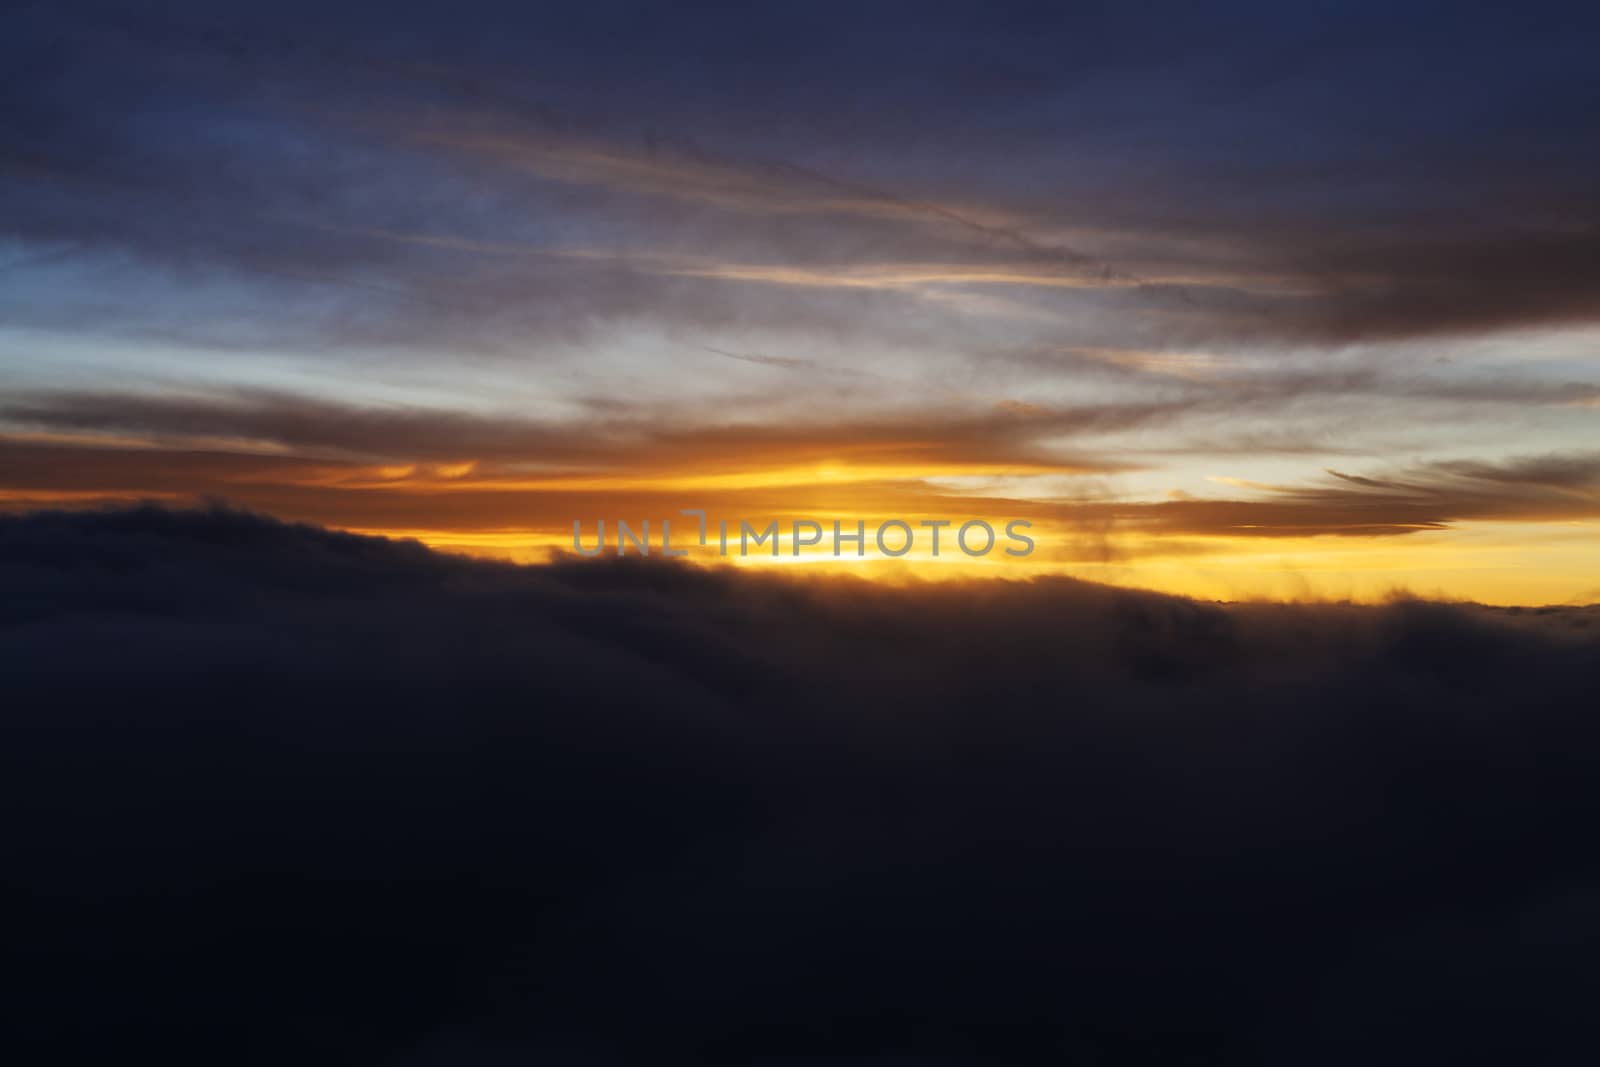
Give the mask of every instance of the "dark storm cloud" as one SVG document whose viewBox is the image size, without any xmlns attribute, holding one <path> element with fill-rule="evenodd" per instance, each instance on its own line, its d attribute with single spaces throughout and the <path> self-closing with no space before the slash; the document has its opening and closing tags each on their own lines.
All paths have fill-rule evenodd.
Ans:
<svg viewBox="0 0 1600 1067">
<path fill-rule="evenodd" d="M 6 692 L 0 787 L 6 810 L 12 1033 L 66 1060 L 148 1052 L 167 1062 L 281 1063 L 287 1056 L 367 1063 L 1250 1063 L 1295 1065 L 1572 1059 L 1591 1041 L 1585 997 L 1600 925 L 1600 861 L 1591 845 L 1600 739 L 1588 699 L 1600 684 L 1600 618 L 1593 609 L 1504 610 L 1405 601 L 1384 607 L 1213 605 L 1058 580 L 892 589 L 845 581 L 805 584 L 658 565 L 576 564 L 520 569 L 232 513 L 142 510 L 0 519 L 0 662 Z"/>
</svg>

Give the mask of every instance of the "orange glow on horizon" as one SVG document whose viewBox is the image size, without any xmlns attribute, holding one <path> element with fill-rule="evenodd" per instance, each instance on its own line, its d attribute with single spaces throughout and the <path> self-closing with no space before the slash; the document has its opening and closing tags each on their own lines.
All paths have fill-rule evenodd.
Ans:
<svg viewBox="0 0 1600 1067">
<path fill-rule="evenodd" d="M 889 582 L 985 577 L 1024 579 L 1053 574 L 1214 600 L 1381 600 L 1400 590 L 1431 597 L 1523 605 L 1600 602 L 1600 509 L 1580 493 L 1513 503 L 1519 508 L 1459 519 L 1431 509 L 1431 497 L 1359 496 L 1339 485 L 1314 491 L 1225 477 L 1212 478 L 1218 494 L 1048 496 L 1043 490 L 1073 484 L 1070 466 L 995 460 L 917 464 L 906 455 L 913 443 L 839 442 L 834 458 L 823 458 L 817 442 L 686 455 L 681 464 L 660 462 L 529 475 L 518 462 L 465 459 L 366 461 L 287 455 L 276 449 L 177 449 L 155 441 L 0 436 L 14 478 L 0 486 L 0 505 L 10 509 L 128 503 L 145 498 L 175 505 L 215 498 L 275 516 L 368 534 L 414 539 L 441 551 L 534 564 L 573 550 L 572 522 L 582 520 L 585 547 L 594 546 L 596 519 L 608 522 L 606 556 L 615 555 L 616 522 L 650 523 L 652 555 L 659 557 L 661 520 L 672 521 L 674 548 L 688 549 L 687 563 L 801 574 L 849 573 Z M 986 519 L 998 534 L 994 549 L 981 559 L 965 556 L 954 545 L 955 528 L 968 519 Z M 873 542 L 879 522 L 905 520 L 917 535 L 907 556 L 886 559 Z M 831 555 L 831 523 L 866 529 L 866 555 Z M 779 523 L 778 556 L 766 545 L 738 554 L 740 519 L 760 530 Z M 1026 519 L 1037 548 L 1025 558 L 1006 556 L 1005 523 Z M 794 556 L 790 524 L 796 519 L 822 523 L 825 541 Z M 695 545 L 696 519 L 679 515 L 682 508 L 704 508 L 710 523 L 710 545 Z M 949 519 L 937 559 L 919 522 Z M 730 523 L 730 555 L 717 555 L 717 520 Z"/>
<path fill-rule="evenodd" d="M 1530 524 L 1475 524 L 1467 528 L 1388 538 L 1303 537 L 1265 540 L 1248 536 L 1199 538 L 1171 541 L 1135 534 L 1110 539 L 1100 547 L 1107 558 L 1095 559 L 1069 531 L 1033 528 L 1038 549 L 1027 558 L 1006 557 L 999 546 L 988 556 L 973 559 L 942 543 L 938 559 L 922 549 L 900 558 L 886 558 L 872 552 L 873 523 L 867 523 L 868 555 L 833 557 L 827 540 L 794 556 L 787 529 L 781 532 L 780 551 L 775 557 L 765 545 L 741 557 L 736 535 L 730 536 L 729 555 L 719 556 L 714 532 L 707 547 L 695 545 L 689 520 L 690 539 L 680 542 L 681 529 L 674 525 L 674 548 L 686 547 L 689 554 L 676 562 L 697 566 L 780 571 L 795 576 L 846 574 L 892 583 L 996 578 L 1016 581 L 1055 575 L 1206 600 L 1333 601 L 1376 603 L 1404 594 L 1505 606 L 1600 603 L 1600 524 L 1577 524 L 1556 529 Z M 419 541 L 438 551 L 533 565 L 573 554 L 571 531 L 491 530 L 471 532 L 365 528 L 353 532 Z M 616 558 L 613 526 L 608 521 L 604 559 Z M 652 522 L 651 559 L 661 559 L 658 527 Z M 591 520 L 583 528 L 586 548 L 594 546 L 595 526 Z M 626 556 L 639 557 L 630 544 Z"/>
</svg>

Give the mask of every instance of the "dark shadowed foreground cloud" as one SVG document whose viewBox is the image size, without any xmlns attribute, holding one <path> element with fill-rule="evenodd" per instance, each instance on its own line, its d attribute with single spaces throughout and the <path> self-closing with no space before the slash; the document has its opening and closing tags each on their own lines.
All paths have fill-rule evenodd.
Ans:
<svg viewBox="0 0 1600 1067">
<path fill-rule="evenodd" d="M 0 518 L 1 803 L 7 813 L 5 899 L 12 972 L 6 1013 L 35 1053 L 14 1062 L 104 1062 L 151 1050 L 154 1062 L 404 1064 L 1274 1064 L 1586 1062 L 1600 924 L 1599 779 L 1600 610 L 1517 611 L 1408 601 L 1385 606 L 1218 606 L 1058 580 L 895 589 L 842 580 L 807 583 L 621 560 L 516 568 L 233 513 L 141 510 Z"/>
</svg>

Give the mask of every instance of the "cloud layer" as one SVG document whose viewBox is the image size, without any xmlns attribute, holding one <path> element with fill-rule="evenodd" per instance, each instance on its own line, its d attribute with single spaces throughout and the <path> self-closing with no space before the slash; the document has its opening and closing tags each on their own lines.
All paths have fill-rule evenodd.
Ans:
<svg viewBox="0 0 1600 1067">
<path fill-rule="evenodd" d="M 0 225 L 44 280 L 115 276 L 93 299 L 7 302 L 27 322 L 89 317 L 108 326 L 173 327 L 200 343 L 227 335 L 281 348 L 354 344 L 499 353 L 632 320 L 716 340 L 750 327 L 847 336 L 859 346 L 934 342 L 954 330 L 970 349 L 1001 333 L 1085 343 L 1125 341 L 1132 316 L 1146 342 L 1369 341 L 1594 321 L 1596 221 L 1584 178 L 1597 164 L 1587 119 L 1594 103 L 1580 31 L 1484 5 L 1395 14 L 1385 5 L 1347 5 L 1319 20 L 1249 3 L 1214 21 L 1180 5 L 1135 13 L 1031 18 L 991 10 L 745 13 L 678 13 L 667 28 L 654 13 L 620 4 L 600 24 L 475 3 L 448 19 L 405 7 L 293 5 L 274 20 L 175 3 L 158 14 L 108 2 L 34 6 L 7 47 L 10 125 L 20 133 L 0 164 L 7 204 Z M 181 323 L 171 317 L 172 284 L 189 288 Z"/>
<path fill-rule="evenodd" d="M 1403 600 L 1383 607 L 1206 604 L 1058 580 L 888 588 L 847 580 L 805 583 L 627 561 L 516 568 L 228 512 L 145 509 L 0 519 L 0 660 L 7 691 L 0 796 L 15 818 L 8 843 L 12 1015 L 24 1035 L 71 1059 L 150 1049 L 168 1062 L 278 1062 L 311 1050 L 342 1062 L 489 1064 L 551 1059 L 572 1063 L 1380 1063 L 1572 1058 L 1589 1039 L 1584 994 L 1600 929 L 1600 874 L 1589 841 L 1600 798 L 1592 771 L 1600 746 L 1588 699 L 1600 684 L 1600 616 L 1592 609 L 1500 610 Z"/>
</svg>

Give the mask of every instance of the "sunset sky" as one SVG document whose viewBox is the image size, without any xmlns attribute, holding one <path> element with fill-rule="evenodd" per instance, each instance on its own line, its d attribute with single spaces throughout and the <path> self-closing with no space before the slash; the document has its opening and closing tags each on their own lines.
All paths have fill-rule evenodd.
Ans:
<svg viewBox="0 0 1600 1067">
<path fill-rule="evenodd" d="M 847 562 L 875 576 L 1053 572 L 1210 598 L 1378 599 L 1395 589 L 1502 604 L 1600 601 L 1600 250 L 1594 17 L 1516 6 L 1331 4 L 1315 19 L 1300 5 L 1038 7 L 812 3 L 788 5 L 288 4 L 225 10 L 211 3 L 23 5 L 0 38 L 0 507 L 221 499 L 275 516 L 528 561 L 571 546 L 572 521 L 659 520 L 701 507 L 714 519 L 1029 519 L 1039 548 L 1031 557 Z"/>
<path fill-rule="evenodd" d="M 1002 0 L 450 0 L 13 0 L 0 15 L 0 768 L 3 1062 L 230 1067 L 1507 1067 L 1600 1064 L 1600 717 L 1600 3 Z"/>
</svg>

